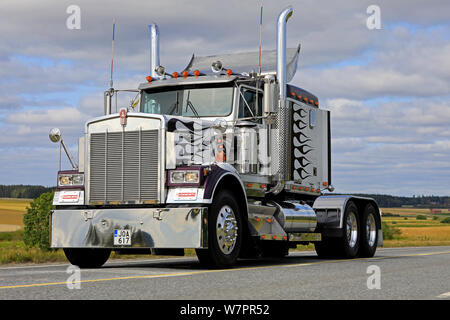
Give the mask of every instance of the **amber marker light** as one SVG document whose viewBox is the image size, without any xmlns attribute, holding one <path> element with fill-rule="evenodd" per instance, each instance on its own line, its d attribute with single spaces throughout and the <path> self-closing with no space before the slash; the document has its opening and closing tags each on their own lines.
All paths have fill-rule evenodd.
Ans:
<svg viewBox="0 0 450 320">
<path fill-rule="evenodd" d="M 232 70 L 231 69 L 227 69 L 226 73 L 228 76 L 232 75 Z"/>
<path fill-rule="evenodd" d="M 182 74 L 184 78 L 188 77 L 189 73 L 187 71 L 183 71 Z"/>
<path fill-rule="evenodd" d="M 178 72 L 173 72 L 172 75 L 172 77 L 176 79 L 176 78 L 180 77 L 179 76 Z"/>
<path fill-rule="evenodd" d="M 151 83 L 152 79 L 153 80 L 151 76 L 147 76 L 146 79 L 148 82 L 149 83 Z"/>
<path fill-rule="evenodd" d="M 195 76 L 199 76 L 200 75 L 200 71 L 199 70 L 195 70 L 194 73 Z"/>
</svg>

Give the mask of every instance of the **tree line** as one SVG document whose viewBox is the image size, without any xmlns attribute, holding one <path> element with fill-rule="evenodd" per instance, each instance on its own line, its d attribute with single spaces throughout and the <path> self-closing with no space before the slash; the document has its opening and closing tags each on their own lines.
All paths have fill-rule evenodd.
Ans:
<svg viewBox="0 0 450 320">
<path fill-rule="evenodd" d="M 40 197 L 42 194 L 53 191 L 56 187 L 46 187 L 39 185 L 0 185 L 0 198 L 21 198 L 34 199 Z"/>
<path fill-rule="evenodd" d="M 353 195 L 373 198 L 377 202 L 379 206 L 384 208 L 395 207 L 410 206 L 420 208 L 446 208 L 450 209 L 450 196 L 414 196 L 410 197 L 400 196 L 385 195 L 375 194 L 355 194 Z"/>
</svg>

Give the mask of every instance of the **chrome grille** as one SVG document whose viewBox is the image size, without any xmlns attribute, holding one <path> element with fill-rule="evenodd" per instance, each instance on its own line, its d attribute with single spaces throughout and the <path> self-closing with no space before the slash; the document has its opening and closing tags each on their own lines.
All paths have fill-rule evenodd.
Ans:
<svg viewBox="0 0 450 320">
<path fill-rule="evenodd" d="M 144 130 L 140 131 L 132 131 L 100 133 L 92 133 L 90 137 L 90 203 L 97 202 L 112 202 L 135 203 L 158 200 L 159 137 L 158 130 Z"/>
</svg>

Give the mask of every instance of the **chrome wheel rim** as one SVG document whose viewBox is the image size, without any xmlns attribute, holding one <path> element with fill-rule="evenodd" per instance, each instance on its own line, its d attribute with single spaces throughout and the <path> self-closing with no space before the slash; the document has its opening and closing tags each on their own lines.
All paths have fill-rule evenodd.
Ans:
<svg viewBox="0 0 450 320">
<path fill-rule="evenodd" d="M 369 246 L 373 247 L 375 243 L 376 239 L 376 224 L 374 216 L 371 214 L 370 214 L 367 219 L 366 226 L 366 236 Z"/>
<path fill-rule="evenodd" d="M 346 222 L 346 232 L 348 243 L 351 248 L 354 248 L 357 242 L 358 236 L 358 228 L 357 221 L 355 213 L 351 212 L 350 212 L 347 217 Z"/>
<path fill-rule="evenodd" d="M 236 244 L 238 233 L 237 221 L 234 213 L 231 207 L 226 205 L 221 208 L 219 212 L 217 217 L 216 228 L 216 232 L 218 245 L 223 254 L 230 254 L 233 250 Z"/>
</svg>

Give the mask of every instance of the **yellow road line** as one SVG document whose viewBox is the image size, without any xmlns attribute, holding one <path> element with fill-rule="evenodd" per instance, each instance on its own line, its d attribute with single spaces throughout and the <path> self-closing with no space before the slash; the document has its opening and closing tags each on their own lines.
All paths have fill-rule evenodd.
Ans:
<svg viewBox="0 0 450 320">
<path fill-rule="evenodd" d="M 380 260 L 398 258 L 420 256 L 426 256 L 444 254 L 450 254 L 450 251 L 442 251 L 440 252 L 410 254 L 395 256 L 376 257 L 368 258 L 358 258 L 339 260 L 331 260 L 315 262 L 307 262 L 298 264 L 274 265 L 264 266 L 248 267 L 214 270 L 207 270 L 187 272 L 174 273 L 150 275 L 108 278 L 84 280 L 70 282 L 71 284 L 101 282 L 121 280 L 142 279 L 148 279 L 161 277 L 184 276 L 202 274 L 223 272 L 242 271 L 284 267 L 298 267 L 322 264 L 327 263 L 339 263 L 362 260 Z M 60 285 L 67 285 L 66 281 L 61 282 L 43 283 L 7 286 L 0 287 L 0 289 L 6 289 L 21 288 L 45 286 Z"/>
</svg>

